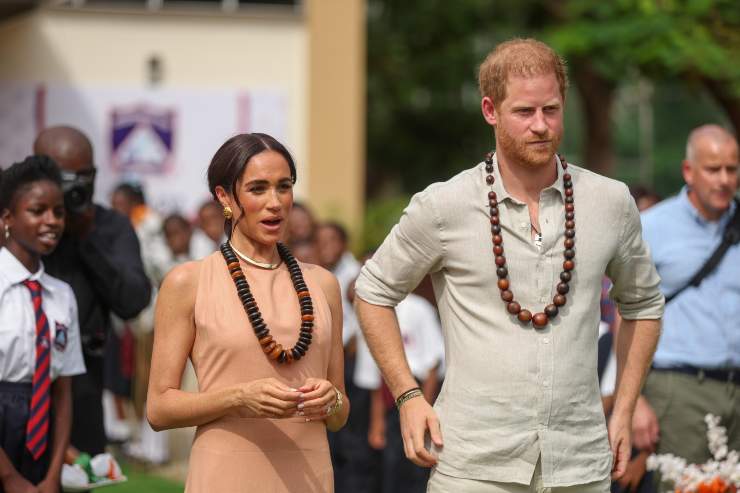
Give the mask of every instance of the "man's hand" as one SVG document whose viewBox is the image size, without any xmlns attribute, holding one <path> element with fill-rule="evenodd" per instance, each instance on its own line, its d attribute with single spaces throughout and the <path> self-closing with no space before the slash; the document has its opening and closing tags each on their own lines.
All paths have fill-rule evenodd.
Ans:
<svg viewBox="0 0 740 493">
<path fill-rule="evenodd" d="M 623 476 L 627 468 L 631 455 L 631 429 L 630 431 L 631 416 L 613 414 L 609 422 L 608 431 L 608 435 L 613 458 L 612 479 L 617 480 Z"/>
<path fill-rule="evenodd" d="M 432 443 L 438 447 L 442 447 L 443 443 L 439 421 L 432 407 L 423 397 L 419 396 L 411 399 L 402 404 L 400 408 L 400 421 L 405 453 L 406 457 L 414 463 L 422 467 L 431 467 L 437 464 L 437 458 L 425 449 L 425 435 L 429 431 Z"/>
<path fill-rule="evenodd" d="M 633 438 L 634 444 L 637 449 L 653 452 L 659 438 L 659 426 L 656 414 L 645 397 L 641 395 L 637 401 L 634 415 L 632 420 Z"/>
<path fill-rule="evenodd" d="M 617 481 L 619 485 L 625 492 L 634 493 L 637 491 L 639 485 L 647 470 L 646 464 L 649 453 L 645 451 L 643 451 L 630 461 L 624 475 Z"/>
</svg>

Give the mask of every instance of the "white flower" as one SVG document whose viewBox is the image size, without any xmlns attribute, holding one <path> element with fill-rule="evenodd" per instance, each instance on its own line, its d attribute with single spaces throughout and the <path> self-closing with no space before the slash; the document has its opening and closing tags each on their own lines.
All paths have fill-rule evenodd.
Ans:
<svg viewBox="0 0 740 493">
<path fill-rule="evenodd" d="M 693 464 L 687 465 L 685 459 L 670 454 L 652 455 L 647 459 L 647 469 L 659 471 L 664 482 L 672 482 L 675 488 L 684 493 L 695 493 L 701 485 L 719 479 L 730 485 L 740 488 L 740 452 L 728 450 L 726 429 L 720 425 L 720 418 L 711 414 L 707 414 L 704 420 L 707 425 L 708 447 L 714 458 L 701 465 Z"/>
<path fill-rule="evenodd" d="M 725 427 L 719 426 L 720 418 L 708 413 L 708 415 L 704 418 L 708 428 L 707 435 L 709 445 L 708 447 L 714 458 L 719 461 L 726 457 L 728 450 L 727 443 L 728 441 Z"/>
</svg>

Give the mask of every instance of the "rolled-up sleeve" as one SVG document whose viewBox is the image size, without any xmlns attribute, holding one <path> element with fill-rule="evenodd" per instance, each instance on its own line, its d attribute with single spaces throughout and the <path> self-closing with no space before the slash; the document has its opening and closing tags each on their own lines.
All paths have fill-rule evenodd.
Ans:
<svg viewBox="0 0 740 493">
<path fill-rule="evenodd" d="M 651 256 L 649 248 L 642 236 L 642 229 L 638 210 L 626 187 L 624 187 L 623 202 L 624 213 L 620 241 L 615 255 L 607 268 L 607 274 L 614 284 L 610 292 L 610 298 L 614 300 L 622 317 L 629 320 L 648 319 L 662 319 L 664 308 L 664 297 L 659 288 L 660 279 Z"/>
<path fill-rule="evenodd" d="M 441 222 L 432 199 L 432 189 L 428 189 L 415 195 L 405 210 L 399 222 L 392 230 L 372 258 L 363 266 L 355 286 L 357 296 L 370 304 L 393 307 L 405 298 L 407 294 L 415 288 L 426 274 L 437 271 L 442 268 L 444 247 L 441 238 Z"/>
</svg>

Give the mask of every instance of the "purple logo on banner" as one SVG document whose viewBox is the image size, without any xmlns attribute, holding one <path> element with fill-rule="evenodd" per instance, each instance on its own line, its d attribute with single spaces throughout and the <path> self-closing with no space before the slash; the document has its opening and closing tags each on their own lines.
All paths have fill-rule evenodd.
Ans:
<svg viewBox="0 0 740 493">
<path fill-rule="evenodd" d="M 125 173 L 163 174 L 169 170 L 172 161 L 174 134 L 175 111 L 168 108 L 158 108 L 143 104 L 122 108 L 114 108 L 111 112 L 111 164 L 114 170 Z"/>
</svg>

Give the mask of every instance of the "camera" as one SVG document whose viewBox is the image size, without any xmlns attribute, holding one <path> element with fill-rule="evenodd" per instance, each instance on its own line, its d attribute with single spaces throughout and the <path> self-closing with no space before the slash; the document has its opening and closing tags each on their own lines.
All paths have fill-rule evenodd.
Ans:
<svg viewBox="0 0 740 493">
<path fill-rule="evenodd" d="M 92 205 L 93 187 L 95 172 L 94 168 L 91 171 L 77 172 L 62 171 L 62 189 L 65 207 L 70 213 L 77 214 L 84 213 Z"/>
</svg>

